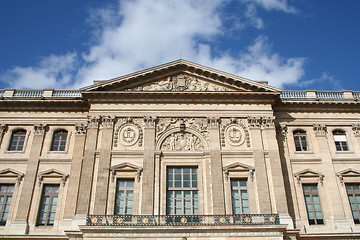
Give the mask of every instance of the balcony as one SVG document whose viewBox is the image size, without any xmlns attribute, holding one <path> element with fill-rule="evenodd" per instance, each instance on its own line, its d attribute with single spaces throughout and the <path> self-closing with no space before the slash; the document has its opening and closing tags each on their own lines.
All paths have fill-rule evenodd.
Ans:
<svg viewBox="0 0 360 240">
<path fill-rule="evenodd" d="M 276 225 L 280 224 L 279 218 L 279 214 L 240 214 L 236 215 L 88 215 L 86 223 L 87 226 L 211 226 L 234 225 Z"/>
</svg>

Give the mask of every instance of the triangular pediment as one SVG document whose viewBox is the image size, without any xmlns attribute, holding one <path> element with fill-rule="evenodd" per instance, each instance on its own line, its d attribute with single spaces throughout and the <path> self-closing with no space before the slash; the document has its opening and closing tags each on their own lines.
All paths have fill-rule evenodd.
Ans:
<svg viewBox="0 0 360 240">
<path fill-rule="evenodd" d="M 25 174 L 21 172 L 11 168 L 5 168 L 7 169 L 0 170 L 0 177 L 23 177 L 24 175 Z"/>
<path fill-rule="evenodd" d="M 141 171 L 142 169 L 142 168 L 136 165 L 126 162 L 119 164 L 111 167 L 110 170 L 113 171 Z"/>
<path fill-rule="evenodd" d="M 66 173 L 55 169 L 48 169 L 50 170 L 46 170 L 38 173 L 38 177 L 40 178 L 47 177 L 53 177 L 66 178 L 70 175 Z"/>
<path fill-rule="evenodd" d="M 258 82 L 254 81 L 224 72 L 197 64 L 184 60 L 179 60 L 140 71 L 120 77 L 103 81 L 95 81 L 93 85 L 80 89 L 85 92 L 104 91 L 115 91 L 154 92 L 234 92 L 280 92 L 280 90 L 274 87 L 270 86 L 263 82 Z"/>
<path fill-rule="evenodd" d="M 294 176 L 299 177 L 317 177 L 322 176 L 324 175 L 319 172 L 315 170 L 309 169 L 305 169 L 303 170 L 298 172 L 294 174 Z"/>
<path fill-rule="evenodd" d="M 223 167 L 223 170 L 226 171 L 253 171 L 254 169 L 255 168 L 251 166 L 243 163 L 238 162 L 234 162 L 236 163 L 233 163 L 229 165 Z"/>
<path fill-rule="evenodd" d="M 356 177 L 360 176 L 360 171 L 352 168 L 349 168 L 342 171 L 339 171 L 337 174 L 337 176 L 345 176 L 352 177 L 350 176 Z"/>
</svg>

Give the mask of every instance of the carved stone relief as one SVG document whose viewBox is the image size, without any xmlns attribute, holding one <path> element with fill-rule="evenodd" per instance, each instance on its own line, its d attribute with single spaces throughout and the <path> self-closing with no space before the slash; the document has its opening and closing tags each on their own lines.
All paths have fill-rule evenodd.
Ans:
<svg viewBox="0 0 360 240">
<path fill-rule="evenodd" d="M 148 85 L 142 86 L 135 88 L 127 90 L 129 91 L 234 91 L 234 90 L 226 87 L 207 82 L 186 74 L 180 74 L 175 76 L 170 76 L 165 79 Z"/>
<path fill-rule="evenodd" d="M 88 120 L 87 122 L 88 128 L 98 128 L 99 122 L 99 117 L 96 117 L 88 116 Z"/>
<path fill-rule="evenodd" d="M 143 131 L 140 125 L 141 119 L 139 118 L 118 118 L 114 133 L 114 147 L 117 147 L 119 143 L 123 145 L 124 146 L 132 146 L 138 143 L 138 146 L 141 147 L 143 142 Z"/>
<path fill-rule="evenodd" d="M 352 130 L 353 130 L 356 137 L 360 137 L 360 125 L 358 122 L 357 124 L 353 124 L 352 126 Z"/>
<path fill-rule="evenodd" d="M 87 128 L 86 124 L 82 123 L 76 123 L 75 126 L 75 134 L 78 135 L 84 135 L 86 132 L 86 128 Z"/>
<path fill-rule="evenodd" d="M 225 147 L 226 143 L 227 143 L 233 146 L 240 146 L 246 142 L 247 147 L 250 147 L 250 140 L 249 133 L 246 126 L 245 125 L 241 120 L 234 118 L 230 118 L 232 119 L 221 119 L 221 143 L 222 147 Z"/>
<path fill-rule="evenodd" d="M 314 124 L 313 127 L 316 136 L 326 136 L 327 130 L 327 126 L 326 128 L 325 124 Z"/>
<path fill-rule="evenodd" d="M 34 134 L 37 135 L 43 135 L 45 132 L 47 128 L 47 125 L 45 124 L 35 124 L 34 127 Z"/>
<path fill-rule="evenodd" d="M 163 134 L 165 132 L 171 129 L 176 128 L 180 128 L 181 130 L 185 130 L 186 128 L 190 128 L 197 131 L 198 132 L 208 141 L 208 126 L 207 119 L 205 118 L 159 118 L 156 129 L 156 139 L 158 140 Z"/>
<path fill-rule="evenodd" d="M 199 138 L 195 135 L 191 133 L 183 132 L 178 132 L 170 134 L 168 137 L 167 136 L 161 145 L 161 150 L 178 151 L 184 151 L 188 150 L 189 151 L 200 150 L 204 150 L 204 146 Z"/>
<path fill-rule="evenodd" d="M 274 127 L 275 121 L 274 117 L 263 117 L 261 116 L 257 117 L 253 117 L 249 116 L 247 119 L 250 127 L 254 127 L 263 128 Z"/>
</svg>

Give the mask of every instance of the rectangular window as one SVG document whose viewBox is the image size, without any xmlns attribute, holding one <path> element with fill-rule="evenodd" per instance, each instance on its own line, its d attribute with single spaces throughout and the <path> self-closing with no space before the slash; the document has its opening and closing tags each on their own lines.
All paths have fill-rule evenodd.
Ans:
<svg viewBox="0 0 360 240">
<path fill-rule="evenodd" d="M 334 140 L 337 152 L 338 151 L 348 151 L 348 148 L 346 136 L 345 132 L 335 131 L 334 132 Z"/>
<path fill-rule="evenodd" d="M 360 184 L 356 183 L 357 184 L 346 184 L 346 188 L 349 201 L 353 217 L 354 221 L 354 223 L 358 224 L 360 223 L 359 218 L 360 220 Z"/>
<path fill-rule="evenodd" d="M 114 214 L 117 215 L 130 215 L 132 214 L 133 206 L 134 184 L 134 180 L 132 179 L 119 179 L 117 180 L 116 189 L 115 203 Z"/>
<path fill-rule="evenodd" d="M 26 131 L 18 130 L 20 131 L 13 132 L 13 135 L 12 133 L 9 149 L 9 151 L 22 151 L 24 146 L 25 139 L 26 133 Z"/>
<path fill-rule="evenodd" d="M 48 184 L 43 186 L 43 190 L 41 199 L 39 212 L 38 217 L 37 225 L 42 226 L 50 226 L 54 225 L 54 223 L 58 201 L 59 185 Z"/>
<path fill-rule="evenodd" d="M 199 214 L 198 192 L 197 169 L 196 167 L 167 167 L 167 215 L 194 215 Z"/>
<path fill-rule="evenodd" d="M 62 130 L 60 131 L 54 132 L 53 139 L 51 147 L 51 151 L 65 151 L 66 144 L 68 132 L 64 130 Z"/>
<path fill-rule="evenodd" d="M 0 221 L 0 225 L 6 225 L 6 223 L 8 216 L 12 199 L 13 196 L 14 186 L 13 184 L 1 184 L 0 187 L 0 212 L 1 216 Z"/>
<path fill-rule="evenodd" d="M 296 151 L 307 151 L 308 149 L 307 143 L 307 139 L 306 132 L 301 131 L 298 131 L 294 132 L 294 139 Z"/>
<path fill-rule="evenodd" d="M 323 217 L 320 202 L 319 196 L 317 188 L 317 184 L 304 184 L 303 187 L 304 196 L 306 205 L 309 223 L 310 225 L 319 224 L 323 224 Z"/>
<path fill-rule="evenodd" d="M 245 179 L 231 179 L 231 186 L 232 200 L 232 204 L 233 214 L 248 214 L 249 212 L 249 202 L 247 188 L 247 180 Z"/>
</svg>

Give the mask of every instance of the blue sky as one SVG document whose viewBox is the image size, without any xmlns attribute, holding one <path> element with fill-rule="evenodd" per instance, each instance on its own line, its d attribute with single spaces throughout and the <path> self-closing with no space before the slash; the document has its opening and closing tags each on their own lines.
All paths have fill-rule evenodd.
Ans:
<svg viewBox="0 0 360 240">
<path fill-rule="evenodd" d="M 360 0 L 354 0 L 159 0 L 31 0 L 0 0 L 0 88 L 53 88 L 58 89 L 67 88 L 74 89 L 91 84 L 95 80 L 105 80 L 181 58 L 254 80 L 267 81 L 272 85 L 284 89 L 349 90 L 360 90 L 358 71 L 360 67 Z"/>
</svg>

